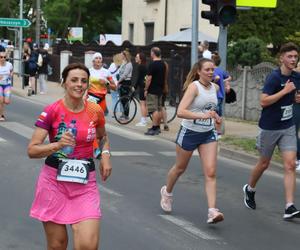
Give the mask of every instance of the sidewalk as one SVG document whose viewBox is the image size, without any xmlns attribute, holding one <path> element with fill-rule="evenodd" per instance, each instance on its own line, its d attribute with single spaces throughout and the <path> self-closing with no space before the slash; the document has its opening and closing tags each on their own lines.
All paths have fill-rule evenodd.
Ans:
<svg viewBox="0 0 300 250">
<path fill-rule="evenodd" d="M 19 77 L 14 76 L 14 81 L 12 90 L 13 94 L 24 97 L 36 102 L 46 105 L 51 103 L 58 99 L 63 97 L 64 93 L 64 89 L 60 85 L 59 83 L 48 81 L 47 84 L 47 92 L 44 96 L 39 94 L 39 84 L 37 84 L 38 90 L 36 95 L 31 96 L 27 96 L 27 88 L 22 89 L 22 85 Z M 252 123 L 242 122 L 229 120 L 225 120 L 225 135 L 232 136 L 240 138 L 256 138 L 258 130 L 256 125 Z M 220 155 L 228 158 L 241 161 L 250 164 L 254 165 L 257 161 L 257 157 L 253 155 L 248 154 L 224 144 L 220 142 Z M 158 136 L 170 141 L 175 141 L 176 137 L 180 124 L 181 119 L 176 118 L 173 122 L 169 124 L 170 131 L 164 131 Z M 117 123 L 115 119 L 112 118 L 111 112 L 107 115 L 106 120 L 107 122 L 116 126 L 123 126 L 128 129 L 133 130 L 142 134 L 146 131 L 147 127 L 139 127 L 135 126 L 139 119 L 139 113 L 133 122 L 127 125 L 121 125 Z M 110 94 L 107 98 L 107 104 L 110 108 Z M 271 163 L 274 165 L 280 166 L 280 164 L 276 163 Z M 151 123 L 149 120 L 149 127 Z"/>
</svg>

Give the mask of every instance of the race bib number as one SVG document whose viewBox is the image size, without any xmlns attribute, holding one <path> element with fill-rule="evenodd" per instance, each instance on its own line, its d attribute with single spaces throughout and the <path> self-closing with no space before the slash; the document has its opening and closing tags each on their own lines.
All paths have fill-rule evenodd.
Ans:
<svg viewBox="0 0 300 250">
<path fill-rule="evenodd" d="M 88 94 L 88 99 L 86 99 L 90 102 L 92 102 L 98 104 L 101 100 L 102 99 L 89 95 Z"/>
<path fill-rule="evenodd" d="M 62 159 L 59 164 L 57 175 L 57 181 L 74 182 L 84 184 L 88 184 L 89 168 L 90 162 L 82 160 Z"/>
<path fill-rule="evenodd" d="M 197 125 L 201 126 L 210 127 L 212 124 L 212 119 L 210 118 L 208 119 L 196 119 L 194 120 L 194 124 Z"/>
<path fill-rule="evenodd" d="M 291 119 L 293 116 L 293 105 L 289 105 L 287 106 L 283 106 L 281 107 L 282 111 L 282 116 L 281 121 L 283 121 Z"/>
</svg>

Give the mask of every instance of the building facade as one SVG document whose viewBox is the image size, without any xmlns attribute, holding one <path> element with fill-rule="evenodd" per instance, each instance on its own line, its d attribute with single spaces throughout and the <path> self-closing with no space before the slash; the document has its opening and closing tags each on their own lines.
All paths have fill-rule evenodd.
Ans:
<svg viewBox="0 0 300 250">
<path fill-rule="evenodd" d="M 136 45 L 143 45 L 151 43 L 153 40 L 157 40 L 161 37 L 179 32 L 192 26 L 192 0 L 122 0 L 122 40 L 128 40 Z M 200 31 L 217 39 L 218 35 L 218 28 L 213 25 L 209 24 L 209 21 L 201 18 L 201 10 L 208 10 L 209 6 L 201 4 L 199 0 L 199 31 Z"/>
</svg>

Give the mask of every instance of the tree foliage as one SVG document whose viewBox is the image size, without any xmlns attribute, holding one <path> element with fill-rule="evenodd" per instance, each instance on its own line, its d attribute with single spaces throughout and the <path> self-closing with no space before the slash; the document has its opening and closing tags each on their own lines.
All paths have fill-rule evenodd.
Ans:
<svg viewBox="0 0 300 250">
<path fill-rule="evenodd" d="M 250 10 L 238 10 L 238 18 L 237 22 L 229 27 L 229 41 L 236 41 L 239 39 L 243 39 L 255 36 L 263 41 L 268 44 L 273 44 L 276 52 L 282 43 L 286 42 L 286 38 L 290 35 L 294 34 L 296 31 L 300 31 L 300 18 L 299 20 L 300 7 L 299 0 L 278 0 L 277 8 L 273 9 L 269 8 L 253 8 Z"/>
<path fill-rule="evenodd" d="M 238 65 L 245 66 L 253 66 L 263 61 L 271 61 L 273 62 L 268 51 L 266 47 L 266 44 L 261 40 L 255 37 L 251 37 L 249 38 L 236 40 L 238 41 L 234 43 L 228 48 L 228 56 L 227 58 L 229 67 L 234 67 Z"/>
<path fill-rule="evenodd" d="M 41 29 L 41 33 L 46 33 L 48 28 L 51 28 L 54 37 L 58 37 L 65 38 L 68 31 L 68 27 L 83 27 L 84 37 L 84 41 L 90 41 L 101 33 L 121 33 L 121 14 L 122 0 L 40 0 L 42 13 L 45 22 L 42 22 Z M 32 25 L 28 28 L 24 29 L 24 37 L 28 36 L 35 37 L 35 18 L 36 0 L 26 0 L 24 3 L 24 18 L 31 19 Z M 0 3 L 0 17 L 19 18 L 19 0 L 6 0 Z M 5 27 L 0 27 L 0 37 L 3 37 L 12 39 L 13 35 L 13 32 L 9 32 Z M 33 15 L 28 15 L 30 9 L 34 10 Z"/>
</svg>

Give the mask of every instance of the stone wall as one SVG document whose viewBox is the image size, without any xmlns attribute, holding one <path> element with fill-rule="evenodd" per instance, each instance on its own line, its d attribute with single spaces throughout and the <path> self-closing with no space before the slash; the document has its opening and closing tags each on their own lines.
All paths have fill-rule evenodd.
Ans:
<svg viewBox="0 0 300 250">
<path fill-rule="evenodd" d="M 260 102 L 260 96 L 264 82 L 266 77 L 276 66 L 269 63 L 260 63 L 252 68 L 248 67 L 238 68 L 229 73 L 233 76 L 233 80 L 231 83 L 231 87 L 236 91 L 237 97 L 237 102 L 230 104 L 225 104 L 225 116 L 227 117 L 236 118 L 244 120 L 254 121 L 258 121 L 260 114 L 261 109 Z"/>
</svg>

